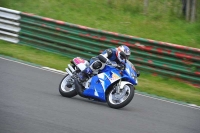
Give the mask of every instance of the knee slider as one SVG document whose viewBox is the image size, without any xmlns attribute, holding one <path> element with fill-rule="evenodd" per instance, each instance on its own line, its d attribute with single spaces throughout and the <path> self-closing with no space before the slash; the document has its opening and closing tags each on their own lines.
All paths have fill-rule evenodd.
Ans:
<svg viewBox="0 0 200 133">
<path fill-rule="evenodd" d="M 95 69 L 100 69 L 102 67 L 102 63 L 98 60 L 96 61 L 92 64 L 92 68 Z"/>
</svg>

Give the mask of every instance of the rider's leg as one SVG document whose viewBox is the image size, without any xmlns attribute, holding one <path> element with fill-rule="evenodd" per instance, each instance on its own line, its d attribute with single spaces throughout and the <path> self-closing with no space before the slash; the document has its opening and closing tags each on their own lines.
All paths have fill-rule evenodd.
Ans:
<svg viewBox="0 0 200 133">
<path fill-rule="evenodd" d="M 79 73 L 78 78 L 79 76 L 79 81 L 82 82 L 86 81 L 88 76 L 92 74 L 93 71 L 89 68 L 91 67 L 87 67 L 87 68 L 83 70 L 83 71 Z"/>
<path fill-rule="evenodd" d="M 84 70 L 79 74 L 79 81 L 83 82 L 87 80 L 87 77 L 92 75 L 93 74 L 97 74 L 99 70 L 102 66 L 101 60 L 100 62 L 98 59 L 99 58 L 95 58 L 95 57 L 90 60 L 90 65 Z"/>
<path fill-rule="evenodd" d="M 79 73 L 78 78 L 79 76 L 79 81 L 82 82 L 86 81 L 88 76 L 92 74 L 93 72 L 91 68 L 91 64 L 97 59 L 93 57 L 93 58 L 90 59 L 90 63 L 88 67 L 81 72 Z"/>
</svg>

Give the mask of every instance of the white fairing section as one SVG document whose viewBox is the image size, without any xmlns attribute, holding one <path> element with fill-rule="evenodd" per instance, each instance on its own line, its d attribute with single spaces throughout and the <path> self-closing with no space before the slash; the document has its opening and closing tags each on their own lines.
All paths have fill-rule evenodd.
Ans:
<svg viewBox="0 0 200 133">
<path fill-rule="evenodd" d="M 132 83 L 125 81 L 121 81 L 120 88 L 121 89 L 123 89 L 124 85 L 128 84 L 133 85 Z"/>
<path fill-rule="evenodd" d="M 131 75 L 131 73 L 129 69 L 130 68 L 126 68 L 127 73 L 130 75 Z"/>
<path fill-rule="evenodd" d="M 81 63 L 76 66 L 82 71 L 87 68 L 87 67 L 89 63 L 86 61 L 83 63 Z"/>
<path fill-rule="evenodd" d="M 98 73 L 98 77 L 101 83 L 102 87 L 105 93 L 105 88 L 106 90 L 105 85 L 105 81 L 104 83 L 105 78 L 108 78 L 104 76 L 106 75 L 104 73 L 100 73 L 99 75 Z"/>
<path fill-rule="evenodd" d="M 98 97 L 99 97 L 99 95 L 96 90 L 95 88 L 95 90 L 94 95 Z"/>
<path fill-rule="evenodd" d="M 88 65 L 89 67 L 89 62 L 88 61 L 83 59 L 79 57 L 77 57 L 73 59 L 73 61 L 78 68 L 82 71 L 86 68 L 87 68 Z"/>
</svg>

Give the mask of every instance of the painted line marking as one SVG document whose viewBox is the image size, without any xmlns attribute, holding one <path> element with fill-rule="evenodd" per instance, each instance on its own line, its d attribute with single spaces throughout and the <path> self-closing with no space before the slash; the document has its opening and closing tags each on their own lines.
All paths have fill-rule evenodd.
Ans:
<svg viewBox="0 0 200 133">
<path fill-rule="evenodd" d="M 52 68 L 46 67 L 42 67 L 43 69 L 49 71 L 60 74 L 64 75 L 68 74 L 66 72 Z"/>
<path fill-rule="evenodd" d="M 149 98 L 157 100 L 162 101 L 169 103 L 174 103 L 172 104 L 180 105 L 186 107 L 192 108 L 195 109 L 200 110 L 200 106 L 198 106 L 194 104 L 182 104 L 175 102 L 170 101 L 159 98 L 154 97 L 142 94 L 136 93 L 137 95 Z"/>
<path fill-rule="evenodd" d="M 52 68 L 46 67 L 38 67 L 24 63 L 17 61 L 16 61 L 9 59 L 1 57 L 0 58 L 1 59 L 13 62 L 27 66 L 34 68 L 37 68 L 38 69 L 47 71 L 52 72 L 58 74 L 64 75 L 67 73 L 60 70 L 57 70 Z M 194 104 L 182 104 L 175 102 L 170 101 L 158 98 L 157 98 L 150 96 L 142 94 L 136 93 L 137 95 L 153 99 L 165 102 L 174 104 L 190 108 L 200 110 L 200 106 L 198 106 Z"/>
<path fill-rule="evenodd" d="M 17 61 L 5 58 L 1 57 L 0 58 L 1 59 L 13 62 L 27 66 L 34 68 L 37 68 L 38 69 L 47 71 L 59 74 L 66 75 L 66 72 L 64 72 L 60 70 L 55 71 L 57 70 L 52 68 L 46 67 L 39 67 L 31 65 Z"/>
</svg>

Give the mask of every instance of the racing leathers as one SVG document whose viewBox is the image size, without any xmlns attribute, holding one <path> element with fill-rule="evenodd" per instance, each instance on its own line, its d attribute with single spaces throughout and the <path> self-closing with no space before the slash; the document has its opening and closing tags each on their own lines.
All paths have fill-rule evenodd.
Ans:
<svg viewBox="0 0 200 133">
<path fill-rule="evenodd" d="M 102 70 L 105 66 L 105 64 L 112 64 L 111 61 L 115 61 L 117 64 L 123 64 L 118 60 L 117 55 L 117 48 L 110 48 L 112 49 L 107 49 L 100 54 L 96 57 L 91 58 L 89 66 L 79 74 L 79 81 L 82 82 L 86 81 L 87 77 L 93 74 L 98 74 L 99 70 Z M 124 65 L 120 65 L 122 66 Z"/>
</svg>

